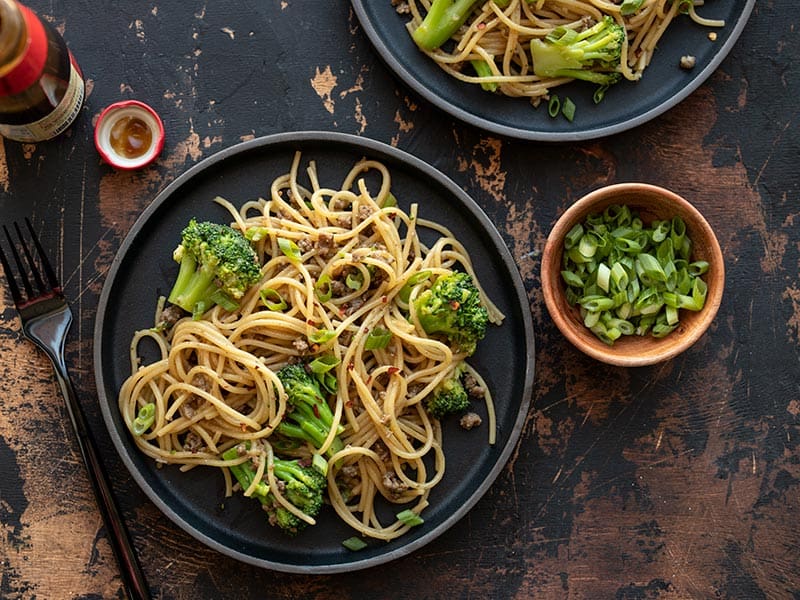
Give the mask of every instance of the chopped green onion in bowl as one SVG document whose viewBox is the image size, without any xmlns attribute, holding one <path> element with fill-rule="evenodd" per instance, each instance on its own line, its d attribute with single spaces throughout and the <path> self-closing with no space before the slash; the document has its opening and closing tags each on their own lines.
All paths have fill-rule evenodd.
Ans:
<svg viewBox="0 0 800 600">
<path fill-rule="evenodd" d="M 645 366 L 673 358 L 699 340 L 710 326 L 720 307 L 725 281 L 725 267 L 721 247 L 709 223 L 695 206 L 674 192 L 651 184 L 637 182 L 613 184 L 596 189 L 568 205 L 549 232 L 541 258 L 541 285 L 546 308 L 560 332 L 577 348 L 592 358 L 617 366 Z"/>
<path fill-rule="evenodd" d="M 624 335 L 651 335 L 662 338 L 678 327 L 680 309 L 698 311 L 704 307 L 707 287 L 701 278 L 708 266 L 703 260 L 704 269 L 691 261 L 692 242 L 686 233 L 686 225 L 680 217 L 655 221 L 647 226 L 628 205 L 610 205 L 600 213 L 592 214 L 571 229 L 564 241 L 562 277 L 572 304 L 579 306 L 584 323 L 600 340 L 610 345 Z"/>
</svg>

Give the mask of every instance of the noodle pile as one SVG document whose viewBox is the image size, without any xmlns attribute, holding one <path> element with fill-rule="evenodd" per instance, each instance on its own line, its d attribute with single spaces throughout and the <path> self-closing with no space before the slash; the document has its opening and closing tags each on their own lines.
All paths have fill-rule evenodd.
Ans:
<svg viewBox="0 0 800 600">
<path fill-rule="evenodd" d="M 710 27 L 724 27 L 724 21 L 703 18 L 695 11 L 695 5 L 702 5 L 702 0 L 691 2 L 676 0 L 647 0 L 631 15 L 623 16 L 620 12 L 621 5 L 610 0 L 511 0 L 504 9 L 491 0 L 479 4 L 470 17 L 454 36 L 454 45 L 425 52 L 443 69 L 452 76 L 462 81 L 479 84 L 495 83 L 498 93 L 513 97 L 528 97 L 535 106 L 548 97 L 551 89 L 570 82 L 572 78 L 540 78 L 534 74 L 530 48 L 531 39 L 543 39 L 557 27 L 580 30 L 609 16 L 626 29 L 627 35 L 623 45 L 619 70 L 624 78 L 631 81 L 639 80 L 650 63 L 660 40 L 673 20 L 684 10 L 695 23 Z M 406 25 L 410 33 L 417 29 L 430 8 L 431 0 L 406 0 L 411 19 Z M 471 60 L 485 61 L 491 69 L 492 76 L 478 76 L 469 66 Z"/>
<path fill-rule="evenodd" d="M 393 504 L 407 504 L 418 514 L 427 504 L 430 490 L 441 480 L 445 469 L 441 424 L 423 408 L 423 401 L 441 381 L 462 366 L 487 390 L 481 376 L 465 363 L 466 355 L 423 333 L 409 304 L 436 277 L 458 270 L 469 273 L 478 287 L 492 323 L 499 324 L 504 317 L 481 290 L 466 250 L 446 227 L 418 218 L 416 204 L 407 213 L 395 204 L 389 171 L 383 164 L 365 159 L 354 165 L 337 190 L 321 187 L 313 161 L 307 168 L 308 187 L 299 182 L 300 154 L 296 153 L 289 172 L 273 181 L 268 199 L 250 201 L 238 208 L 220 197 L 215 200 L 231 212 L 233 227 L 249 233 L 263 265 L 261 281 L 242 298 L 239 310 L 231 313 L 216 305 L 198 320 L 185 316 L 165 332 L 155 328 L 137 332 L 131 344 L 131 375 L 121 387 L 118 406 L 131 432 L 139 409 L 151 402 L 156 406 L 153 427 L 134 438 L 140 450 L 160 463 L 180 465 L 184 471 L 200 465 L 221 468 L 228 495 L 235 489 L 228 467 L 250 459 L 222 460 L 222 452 L 244 442 L 259 457 L 257 481 L 263 476 L 280 503 L 287 507 L 268 465 L 276 454 L 310 459 L 315 449 L 303 446 L 284 451 L 270 437 L 287 412 L 286 394 L 275 372 L 284 365 L 327 356 L 338 384 L 330 402 L 336 424 L 344 425 L 344 449 L 330 458 L 327 474 L 329 502 L 341 518 L 361 534 L 388 541 L 406 532 L 409 526 L 399 521 L 381 524 L 375 509 L 379 497 Z M 366 350 L 363 345 L 370 331 L 379 327 L 392 333 L 388 347 Z M 155 340 L 160 358 L 142 365 L 144 340 Z M 400 291 L 420 271 L 429 271 L 432 278 L 413 286 L 406 301 Z M 485 395 L 490 444 L 495 440 L 495 424 L 491 394 Z M 423 228 L 437 238 L 428 248 L 419 237 Z M 379 184 L 373 195 L 365 182 L 366 174 Z M 333 441 L 335 426 L 319 453 L 324 453 Z M 284 251 L 287 239 L 298 249 L 296 255 Z M 270 290 L 265 304 L 261 290 Z"/>
</svg>

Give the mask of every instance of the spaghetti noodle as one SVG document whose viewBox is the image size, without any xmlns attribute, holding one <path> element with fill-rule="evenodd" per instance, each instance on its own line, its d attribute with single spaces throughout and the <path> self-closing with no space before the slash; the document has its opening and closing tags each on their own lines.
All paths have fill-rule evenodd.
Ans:
<svg viewBox="0 0 800 600">
<path fill-rule="evenodd" d="M 282 505 L 292 511 L 269 467 L 276 454 L 311 460 L 315 452 L 324 453 L 332 443 L 335 426 L 322 448 L 281 448 L 272 435 L 287 413 L 286 393 L 276 373 L 283 366 L 326 356 L 338 383 L 330 401 L 335 424 L 342 424 L 344 448 L 329 458 L 327 473 L 328 500 L 340 517 L 362 535 L 389 541 L 407 531 L 410 525 L 400 520 L 382 524 L 376 510 L 376 499 L 409 506 L 417 514 L 426 507 L 430 490 L 441 480 L 446 466 L 441 424 L 424 409 L 424 399 L 457 368 L 465 369 L 484 390 L 490 444 L 495 440 L 493 400 L 479 374 L 465 362 L 466 354 L 424 333 L 414 315 L 413 299 L 437 277 L 458 270 L 472 275 L 491 322 L 499 325 L 504 317 L 480 287 L 466 250 L 446 227 L 418 217 L 416 204 L 406 211 L 397 206 L 391 191 L 390 173 L 384 164 L 364 159 L 353 166 L 338 189 L 321 187 L 313 161 L 307 167 L 308 186 L 300 183 L 301 155 L 296 153 L 289 172 L 273 180 L 268 198 L 250 201 L 238 208 L 220 197 L 215 200 L 230 212 L 233 224 L 251 239 L 262 263 L 261 280 L 242 299 L 238 310 L 230 312 L 217 305 L 197 320 L 186 315 L 165 332 L 157 328 L 138 331 L 131 342 L 131 374 L 121 387 L 118 406 L 131 432 L 141 407 L 152 404 L 155 408 L 151 427 L 133 436 L 140 450 L 160 463 L 179 465 L 183 471 L 202 466 L 221 467 L 228 495 L 236 486 L 228 468 L 257 456 L 254 485 L 263 479 Z M 376 327 L 392 335 L 385 347 L 367 347 L 366 340 Z M 142 349 L 147 339 L 155 341 L 158 358 L 144 365 Z M 235 446 L 249 449 L 233 460 L 222 459 L 223 452 Z M 436 241 L 426 246 L 419 231 L 427 230 Z M 377 183 L 375 192 L 368 190 L 367 177 Z M 430 272 L 431 278 L 417 282 L 420 272 Z M 311 523 L 315 520 L 299 512 L 297 516 Z M 161 321 L 162 307 L 157 308 L 156 322 Z"/>
</svg>

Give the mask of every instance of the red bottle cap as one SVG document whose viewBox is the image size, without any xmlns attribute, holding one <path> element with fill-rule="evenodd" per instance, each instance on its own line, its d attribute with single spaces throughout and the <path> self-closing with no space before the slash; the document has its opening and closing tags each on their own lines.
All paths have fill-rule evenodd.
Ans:
<svg viewBox="0 0 800 600">
<path fill-rule="evenodd" d="M 132 170 L 139 169 L 153 162 L 163 149 L 165 134 L 163 123 L 158 114 L 148 105 L 135 100 L 113 103 L 102 111 L 95 125 L 94 139 L 97 150 L 105 162 L 120 170 Z"/>
</svg>

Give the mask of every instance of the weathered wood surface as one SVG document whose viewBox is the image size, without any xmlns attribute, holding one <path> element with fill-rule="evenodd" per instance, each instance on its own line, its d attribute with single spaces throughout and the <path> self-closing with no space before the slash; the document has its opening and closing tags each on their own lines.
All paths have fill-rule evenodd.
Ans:
<svg viewBox="0 0 800 600">
<path fill-rule="evenodd" d="M 90 95 L 78 124 L 62 139 L 38 145 L 0 144 L 0 211 L 4 223 L 29 214 L 55 258 L 77 317 L 68 344 L 68 359 L 156 598 L 530 598 L 800 598 L 800 390 L 797 367 L 800 342 L 800 240 L 798 94 L 798 17 L 790 0 L 760 0 L 736 48 L 709 81 L 676 108 L 638 129 L 594 142 L 547 145 L 496 138 L 452 120 L 412 95 L 377 59 L 347 2 L 108 2 L 31 0 L 30 4 L 61 29 L 87 75 Z M 537 353 L 535 397 L 522 437 L 506 469 L 480 503 L 453 529 L 413 555 L 367 572 L 319 577 L 275 573 L 245 565 L 203 547 L 164 517 L 135 485 L 113 450 L 95 402 L 92 360 L 93 318 L 107 268 L 132 222 L 161 188 L 192 164 L 245 138 L 302 128 L 351 132 L 391 143 L 432 163 L 466 189 L 498 224 L 524 276 L 535 324 Z M 606 368 L 576 352 L 557 332 L 544 308 L 538 279 L 539 255 L 552 222 L 572 200 L 601 184 L 638 179 L 669 187 L 693 201 L 716 229 L 727 261 L 727 291 L 713 328 L 687 353 L 665 364 L 641 369 Z M 8 294 L 0 294 L 0 597 L 11 599 L 120 598 L 119 577 L 46 359 L 24 340 Z M 154 167 L 134 174 L 116 173 L 100 163 L 92 144 L 92 122 L 105 104 L 133 97 L 153 104 L 164 118 L 168 136 L 163 156 Z"/>
</svg>

